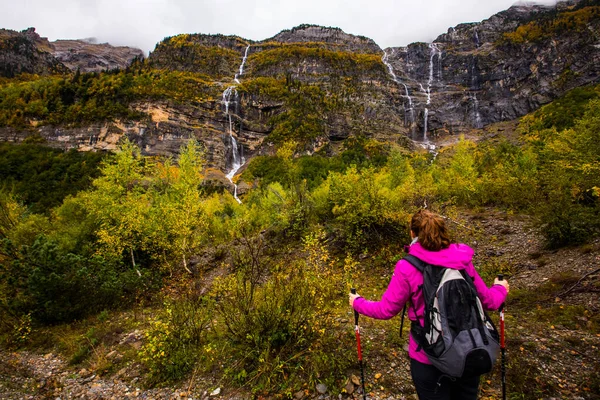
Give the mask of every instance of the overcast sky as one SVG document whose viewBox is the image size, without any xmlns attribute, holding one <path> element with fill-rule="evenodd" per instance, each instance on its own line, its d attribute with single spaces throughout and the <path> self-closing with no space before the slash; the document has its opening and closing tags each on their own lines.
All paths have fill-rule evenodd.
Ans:
<svg viewBox="0 0 600 400">
<path fill-rule="evenodd" d="M 274 36 L 280 31 L 305 23 L 339 27 L 347 33 L 366 36 L 373 39 L 380 47 L 403 46 L 416 41 L 430 42 L 450 27 L 463 22 L 477 22 L 511 6 L 517 0 L 292 0 L 51 0 L 0 0 L 0 28 L 19 30 L 34 26 L 39 34 L 52 40 L 61 39 L 97 38 L 101 42 L 139 47 L 147 53 L 163 38 L 181 33 L 208 33 L 235 34 L 248 39 L 261 40 Z M 537 0 L 538 3 L 555 3 L 555 0 Z"/>
</svg>

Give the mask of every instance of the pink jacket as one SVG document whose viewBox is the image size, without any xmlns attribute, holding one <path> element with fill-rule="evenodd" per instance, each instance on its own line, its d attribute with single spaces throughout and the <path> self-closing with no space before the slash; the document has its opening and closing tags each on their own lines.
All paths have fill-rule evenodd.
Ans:
<svg viewBox="0 0 600 400">
<path fill-rule="evenodd" d="M 423 275 L 407 261 L 401 260 L 397 263 L 390 282 L 380 301 L 369 301 L 361 297 L 357 298 L 353 304 L 354 309 L 361 314 L 377 319 L 389 319 L 401 312 L 405 303 L 410 300 L 407 315 L 411 321 L 416 321 L 418 316 L 422 325 L 424 310 L 424 303 L 422 291 L 417 287 L 423 283 Z M 497 285 L 488 288 L 475 269 L 472 263 L 473 249 L 463 244 L 451 244 L 448 248 L 437 251 L 426 251 L 418 242 L 410 246 L 409 253 L 427 263 L 465 271 L 472 277 L 484 309 L 489 310 L 497 310 L 505 300 L 507 292 L 503 286 Z M 422 350 L 417 352 L 417 345 L 411 334 L 409 342 L 409 356 L 422 363 L 431 364 Z"/>
</svg>

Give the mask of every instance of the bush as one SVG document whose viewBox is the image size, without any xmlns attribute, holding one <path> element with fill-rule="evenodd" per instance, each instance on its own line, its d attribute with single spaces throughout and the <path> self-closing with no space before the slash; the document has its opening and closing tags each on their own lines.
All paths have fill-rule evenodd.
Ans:
<svg viewBox="0 0 600 400">
<path fill-rule="evenodd" d="M 307 261 L 289 262 L 284 265 L 273 267 L 268 279 L 256 279 L 268 272 L 268 265 L 254 265 L 253 273 L 243 267 L 235 274 L 219 280 L 215 285 L 216 309 L 219 316 L 221 337 L 227 345 L 222 351 L 227 360 L 224 373 L 230 379 L 259 393 L 267 392 L 292 393 L 306 383 L 326 382 L 331 387 L 339 387 L 344 369 L 348 367 L 353 348 L 352 344 L 348 342 L 351 336 L 335 328 L 331 309 L 336 306 L 331 297 L 342 298 L 341 289 L 334 283 L 342 281 L 329 275 L 334 273 L 325 253 L 317 254 L 309 251 Z M 348 346 L 340 346 L 344 341 Z"/>
<path fill-rule="evenodd" d="M 71 321 L 99 311 L 103 309 L 125 304 L 129 296 L 141 288 L 147 277 L 140 276 L 111 263 L 98 256 L 88 258 L 72 253 L 66 253 L 59 248 L 56 243 L 41 235 L 31 246 L 22 246 L 17 249 L 9 239 L 4 239 L 2 254 L 10 256 L 0 265 L 0 286 L 2 293 L 0 300 L 3 309 L 15 315 L 23 315 L 30 314 L 35 321 L 46 323 L 55 323 Z"/>
<path fill-rule="evenodd" d="M 536 214 L 551 248 L 573 243 L 582 243 L 600 235 L 600 164 L 600 100 L 593 100 L 589 104 L 584 116 L 578 121 L 573 128 L 554 133 L 535 146 L 540 162 L 539 180 L 545 199 L 536 208 Z"/>
<path fill-rule="evenodd" d="M 377 246 L 383 242 L 396 241 L 403 232 L 402 223 L 404 219 L 403 210 L 397 207 L 397 203 L 390 201 L 393 195 L 385 185 L 385 171 L 378 175 L 373 167 L 359 171 L 352 167 L 343 174 L 331 172 L 326 183 L 328 189 L 328 200 L 338 237 L 351 252 L 364 252 L 368 246 Z"/>
<path fill-rule="evenodd" d="M 211 302 L 205 298 L 189 296 L 180 299 L 166 302 L 160 314 L 151 321 L 151 327 L 145 334 L 146 341 L 139 353 L 142 361 L 148 369 L 148 381 L 152 384 L 160 384 L 177 381 L 183 378 L 197 366 L 203 345 L 206 340 L 206 332 L 211 323 L 212 307 Z"/>
<path fill-rule="evenodd" d="M 74 150 L 66 152 L 37 144 L 20 144 L 0 143 L 0 184 L 24 202 L 35 213 L 48 213 L 50 209 L 61 204 L 64 198 L 90 187 L 92 179 L 99 175 L 99 164 L 107 156 L 102 153 L 85 153 Z"/>
</svg>

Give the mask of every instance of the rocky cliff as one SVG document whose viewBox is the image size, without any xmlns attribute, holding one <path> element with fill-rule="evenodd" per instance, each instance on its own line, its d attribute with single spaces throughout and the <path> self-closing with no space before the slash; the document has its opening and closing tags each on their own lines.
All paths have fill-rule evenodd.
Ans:
<svg viewBox="0 0 600 400">
<path fill-rule="evenodd" d="M 600 78 L 600 8 L 596 2 L 559 2 L 556 8 L 522 3 L 479 23 L 462 24 L 450 29 L 430 44 L 416 43 L 403 47 L 385 49 L 386 60 L 405 91 L 402 102 L 404 111 L 417 136 L 463 132 L 472 128 L 480 128 L 492 123 L 518 118 L 562 95 L 572 88 L 598 82 Z"/>
<path fill-rule="evenodd" d="M 68 68 L 64 65 L 52 55 L 53 48 L 47 39 L 41 37 L 35 32 L 35 28 L 30 28 L 21 32 L 18 32 L 10 30 L 0 29 L 0 77 L 13 77 L 22 73 L 37 74 L 64 73 L 68 72 Z"/>
<path fill-rule="evenodd" d="M 40 37 L 33 27 L 20 32 L 0 28 L 0 77 L 12 77 L 24 73 L 44 75 L 51 74 L 64 74 L 71 71 L 92 72 L 98 72 L 115 69 L 123 69 L 130 65 L 135 59 L 143 59 L 145 54 L 139 49 L 122 46 L 113 46 L 107 43 L 99 44 L 95 43 L 91 40 L 58 40 L 50 43 L 47 38 Z"/>
<path fill-rule="evenodd" d="M 158 44 L 147 60 L 133 71 L 105 79 L 111 90 L 101 90 L 107 101 L 124 104 L 137 115 L 146 115 L 131 121 L 124 120 L 122 111 L 111 120 L 111 108 L 101 110 L 100 118 L 92 114 L 92 124 L 81 121 L 77 127 L 53 126 L 43 117 L 29 117 L 32 127 L 8 127 L 0 130 L 0 140 L 20 140 L 33 130 L 39 132 L 55 145 L 88 149 L 112 148 L 119 137 L 127 135 L 140 144 L 145 154 L 172 154 L 185 141 L 194 138 L 201 140 L 207 149 L 209 165 L 226 173 L 231 171 L 237 151 L 247 160 L 254 155 L 272 151 L 274 144 L 295 139 L 309 154 L 329 143 L 340 141 L 350 136 L 362 135 L 383 140 L 404 142 L 407 137 L 420 140 L 479 129 L 493 123 L 518 118 L 576 87 L 600 81 L 600 0 L 583 0 L 559 3 L 555 8 L 522 3 L 480 22 L 464 24 L 451 28 L 432 43 L 418 43 L 382 50 L 370 39 L 345 33 L 341 29 L 302 25 L 260 42 L 247 40 L 236 36 L 187 34 L 167 38 Z M 68 89 L 59 91 L 82 117 L 89 118 L 84 106 L 77 108 L 78 101 L 85 98 L 74 83 Z M 127 90 L 118 90 L 120 85 L 129 85 Z M 95 88 L 86 77 L 87 87 Z"/>
<path fill-rule="evenodd" d="M 115 69 L 123 69 L 127 67 L 136 59 L 144 59 L 144 53 L 140 49 L 123 46 L 113 46 L 107 43 L 98 44 L 90 40 L 58 40 L 51 43 L 52 49 L 52 53 L 56 59 L 66 66 L 72 71 L 91 72 L 98 72 Z"/>
<path fill-rule="evenodd" d="M 325 27 L 314 25 L 305 24 L 296 27 L 290 30 L 283 30 L 272 38 L 264 40 L 263 43 L 275 42 L 286 43 L 318 43 L 329 48 L 331 50 L 340 50 L 361 53 L 380 53 L 381 49 L 372 39 L 362 36 L 351 35 L 346 33 L 339 28 L 333 27 Z"/>
</svg>

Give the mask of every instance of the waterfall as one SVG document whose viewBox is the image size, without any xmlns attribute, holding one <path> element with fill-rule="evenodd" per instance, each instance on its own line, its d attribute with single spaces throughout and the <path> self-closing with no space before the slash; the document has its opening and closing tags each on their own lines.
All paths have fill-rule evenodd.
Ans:
<svg viewBox="0 0 600 400">
<path fill-rule="evenodd" d="M 474 34 L 475 44 L 478 49 L 480 46 L 480 40 L 478 34 L 477 29 L 474 29 Z"/>
<path fill-rule="evenodd" d="M 483 126 L 482 120 L 481 117 L 479 110 L 479 103 L 477 98 L 475 92 L 472 92 L 470 96 L 473 104 L 473 108 L 474 126 L 476 128 L 482 128 Z"/>
<path fill-rule="evenodd" d="M 480 84 L 479 82 L 478 71 L 477 60 L 476 56 L 472 56 L 470 62 L 471 62 L 470 69 L 471 86 L 471 90 L 476 90 L 478 89 Z"/>
<path fill-rule="evenodd" d="M 442 73 L 442 52 L 436 43 L 431 43 L 427 46 L 430 48 L 429 69 L 428 79 L 426 89 L 421 83 L 420 86 L 421 91 L 425 93 L 427 97 L 426 104 L 423 114 L 423 137 L 420 145 L 428 151 L 433 154 L 433 162 L 437 155 L 436 146 L 428 141 L 428 134 L 429 107 L 431 104 L 431 88 L 435 81 L 436 70 L 435 57 L 438 56 L 437 69 L 437 76 L 439 81 L 441 81 L 443 76 Z"/>
<path fill-rule="evenodd" d="M 238 104 L 238 93 L 235 85 L 229 87 L 223 92 L 222 103 L 225 107 L 225 111 L 228 121 L 228 129 L 232 152 L 232 160 L 231 170 L 227 173 L 226 177 L 234 186 L 234 197 L 237 202 L 241 204 L 241 200 L 237 197 L 237 185 L 233 182 L 233 178 L 237 172 L 245 163 L 242 152 L 234 136 L 234 133 L 232 117 L 230 111 L 230 103 Z M 247 58 L 250 45 L 248 45 L 245 50 L 244 56 L 241 64 L 239 68 L 239 72 L 235 74 L 234 80 L 238 85 L 240 82 L 238 78 L 243 74 L 243 69 Z"/>
<path fill-rule="evenodd" d="M 242 75 L 244 66 L 247 59 L 248 53 L 250 46 L 248 45 L 245 50 L 244 56 L 242 60 L 242 62 L 239 68 L 239 73 L 236 74 L 234 78 L 234 81 L 239 84 L 240 83 L 238 79 L 238 77 Z"/>
<path fill-rule="evenodd" d="M 429 46 L 431 50 L 430 54 L 429 73 L 429 77 L 427 85 L 427 104 L 429 105 L 431 101 L 431 87 L 434 81 L 434 59 L 437 54 L 438 58 L 438 79 L 442 80 L 441 79 L 441 52 L 435 43 L 430 43 Z"/>
<path fill-rule="evenodd" d="M 392 78 L 395 83 L 403 86 L 405 90 L 405 94 L 402 96 L 408 100 L 410 120 L 409 123 L 412 127 L 415 121 L 414 114 L 414 108 L 412 99 L 409 93 L 407 85 L 403 82 L 398 79 L 395 73 L 391 64 L 388 60 L 389 56 L 387 52 L 384 49 L 384 54 L 382 58 L 382 62 L 386 65 L 390 74 Z M 405 109 L 405 115 L 406 113 L 406 107 Z"/>
<path fill-rule="evenodd" d="M 438 58 L 438 78 L 441 79 L 442 72 L 441 63 L 441 52 L 436 43 L 430 43 L 429 46 L 430 49 L 429 76 L 427 84 L 427 89 L 424 89 L 421 84 L 421 89 L 426 93 L 427 97 L 426 105 L 429 106 L 431 102 L 431 87 L 434 82 L 434 69 L 435 71 L 434 59 L 437 54 Z M 428 128 L 428 120 L 429 110 L 427 106 L 424 111 L 424 128 L 423 139 L 426 143 L 428 140 L 427 136 Z"/>
<path fill-rule="evenodd" d="M 429 111 L 428 108 L 425 108 L 424 111 L 424 125 L 423 140 L 424 142 L 428 142 L 427 132 L 428 124 L 428 115 Z"/>
</svg>

